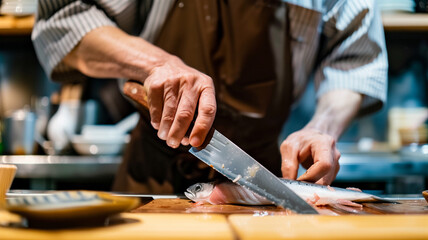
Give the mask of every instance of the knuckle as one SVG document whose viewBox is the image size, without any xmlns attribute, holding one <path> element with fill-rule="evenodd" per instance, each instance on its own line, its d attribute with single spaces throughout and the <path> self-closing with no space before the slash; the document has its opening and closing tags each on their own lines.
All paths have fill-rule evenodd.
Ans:
<svg viewBox="0 0 428 240">
<path fill-rule="evenodd" d="M 283 141 L 280 146 L 282 148 L 290 147 L 290 141 L 289 143 L 288 139 L 287 139 Z"/>
<path fill-rule="evenodd" d="M 189 120 L 193 119 L 193 111 L 192 111 L 188 109 L 184 109 L 177 112 L 176 116 L 179 121 L 184 120 Z"/>
<path fill-rule="evenodd" d="M 201 113 L 202 113 L 209 116 L 213 116 L 217 113 L 216 112 L 217 109 L 215 104 L 208 103 L 208 104 L 203 105 L 200 109 Z"/>
<path fill-rule="evenodd" d="M 333 168 L 333 163 L 329 161 L 322 161 L 324 162 L 320 162 L 320 168 L 325 171 L 327 171 Z"/>
<path fill-rule="evenodd" d="M 296 142 L 294 141 L 298 140 L 298 136 L 297 133 L 293 133 L 289 135 L 288 135 L 284 141 L 284 143 L 288 144 L 289 146 L 291 143 L 292 142 Z"/>
<path fill-rule="evenodd" d="M 292 141 L 289 141 L 288 137 L 285 141 L 284 140 L 280 146 L 280 150 L 281 152 L 290 153 L 298 149 L 297 143 Z"/>
<path fill-rule="evenodd" d="M 336 153 L 335 156 L 337 161 L 340 159 L 341 155 L 341 153 L 337 150 L 334 152 Z"/>
<path fill-rule="evenodd" d="M 154 81 L 149 84 L 151 85 L 149 85 L 151 90 L 153 91 L 157 91 L 162 89 L 163 87 L 163 83 L 160 81 Z"/>
<path fill-rule="evenodd" d="M 174 119 L 174 117 L 169 115 L 163 115 L 161 120 L 164 122 L 172 122 Z"/>
<path fill-rule="evenodd" d="M 209 129 L 211 127 L 208 122 L 198 122 L 198 129 Z"/>
<path fill-rule="evenodd" d="M 282 152 L 286 152 L 287 148 L 288 150 L 288 146 L 289 144 L 285 141 L 283 141 L 280 146 L 280 151 Z"/>
<path fill-rule="evenodd" d="M 206 75 L 205 74 L 203 79 L 205 83 L 206 82 L 210 84 L 213 84 L 213 82 L 212 78 Z"/>
<path fill-rule="evenodd" d="M 187 81 L 192 81 L 196 78 L 196 74 L 192 72 L 186 72 L 182 74 L 181 73 L 180 79 L 183 79 Z"/>
<path fill-rule="evenodd" d="M 176 106 L 176 96 L 175 96 L 171 94 L 167 94 L 164 98 L 164 104 L 166 108 L 175 108 Z"/>
<path fill-rule="evenodd" d="M 326 135 L 324 141 L 326 143 L 332 146 L 335 145 L 335 140 L 332 136 L 328 135 Z"/>
</svg>

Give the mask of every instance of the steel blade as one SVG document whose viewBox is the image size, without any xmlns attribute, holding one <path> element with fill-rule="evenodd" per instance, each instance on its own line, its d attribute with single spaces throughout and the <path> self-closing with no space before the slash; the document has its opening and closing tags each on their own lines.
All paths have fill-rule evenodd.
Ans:
<svg viewBox="0 0 428 240">
<path fill-rule="evenodd" d="M 271 201 L 278 206 L 289 209 L 302 214 L 319 214 L 316 210 L 294 192 L 281 182 L 281 180 L 227 138 L 217 131 L 213 130 L 212 136 L 207 144 L 200 148 L 192 147 L 189 152 L 228 178 L 242 186 L 247 188 Z"/>
</svg>

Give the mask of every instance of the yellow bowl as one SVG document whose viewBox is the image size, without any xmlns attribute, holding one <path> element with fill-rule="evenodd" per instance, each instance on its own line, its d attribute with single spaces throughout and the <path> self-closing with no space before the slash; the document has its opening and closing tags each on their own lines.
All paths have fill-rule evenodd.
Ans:
<svg viewBox="0 0 428 240">
<path fill-rule="evenodd" d="M 422 192 L 423 196 L 428 203 L 428 190 L 426 190 Z"/>
<path fill-rule="evenodd" d="M 417 128 L 400 128 L 399 130 L 402 146 L 408 145 L 414 143 L 418 144 L 422 144 L 427 143 L 428 139 L 428 129 L 423 125 Z"/>
<path fill-rule="evenodd" d="M 0 164 L 0 199 L 4 199 L 8 190 L 9 190 L 15 175 L 17 168 L 15 165 L 9 164 Z"/>
</svg>

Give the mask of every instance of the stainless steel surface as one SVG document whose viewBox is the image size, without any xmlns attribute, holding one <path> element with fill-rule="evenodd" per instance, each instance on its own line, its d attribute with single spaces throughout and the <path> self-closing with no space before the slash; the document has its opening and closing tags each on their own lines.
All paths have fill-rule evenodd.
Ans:
<svg viewBox="0 0 428 240">
<path fill-rule="evenodd" d="M 390 178 L 393 178 L 401 176 L 420 176 L 424 177 L 428 176 L 428 158 L 420 158 L 405 156 L 399 154 L 389 153 L 360 153 L 356 154 L 343 154 L 339 161 L 341 165 L 340 171 L 337 176 L 336 180 L 353 181 L 384 181 Z"/>
<path fill-rule="evenodd" d="M 32 112 L 27 109 L 20 109 L 16 111 L 4 119 L 4 129 L 3 136 L 4 149 L 5 153 L 10 154 L 34 154 L 35 139 L 36 115 Z"/>
<path fill-rule="evenodd" d="M 400 150 L 400 154 L 405 157 L 409 158 L 418 159 L 428 159 L 428 144 L 421 144 L 423 145 L 415 144 L 410 144 L 410 145 L 402 147 Z"/>
<path fill-rule="evenodd" d="M 280 181 L 281 180 L 265 168 L 254 159 L 220 133 L 215 130 L 209 144 L 202 149 L 192 148 L 188 151 L 210 166 L 219 172 L 235 182 L 247 188 L 273 202 L 278 206 L 290 209 L 298 213 L 307 214 L 319 214 L 316 210 Z"/>
<path fill-rule="evenodd" d="M 33 178 L 68 179 L 91 179 L 105 177 L 113 177 L 121 161 L 121 156 L 55 156 L 33 155 L 14 155 L 12 156 L 0 156 L 0 163 L 7 163 L 16 165 L 18 168 L 15 178 Z"/>
</svg>

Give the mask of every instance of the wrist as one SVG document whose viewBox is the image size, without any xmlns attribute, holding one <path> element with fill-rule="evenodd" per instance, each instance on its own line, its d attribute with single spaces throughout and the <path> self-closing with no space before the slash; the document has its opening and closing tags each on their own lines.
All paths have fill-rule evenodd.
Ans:
<svg viewBox="0 0 428 240">
<path fill-rule="evenodd" d="M 138 37 L 130 37 L 127 42 L 124 51 L 118 53 L 116 57 L 117 61 L 121 67 L 121 74 L 123 78 L 133 79 L 143 81 L 155 68 L 163 65 L 170 60 L 174 56 L 159 48 L 153 45 Z"/>
<path fill-rule="evenodd" d="M 335 90 L 325 94 L 319 99 L 317 107 L 315 114 L 309 123 L 306 125 L 304 129 L 310 129 L 315 130 L 321 133 L 327 134 L 331 136 L 336 140 L 338 139 L 350 122 L 356 115 L 360 106 L 362 99 L 362 95 L 358 93 L 347 90 Z"/>
</svg>

